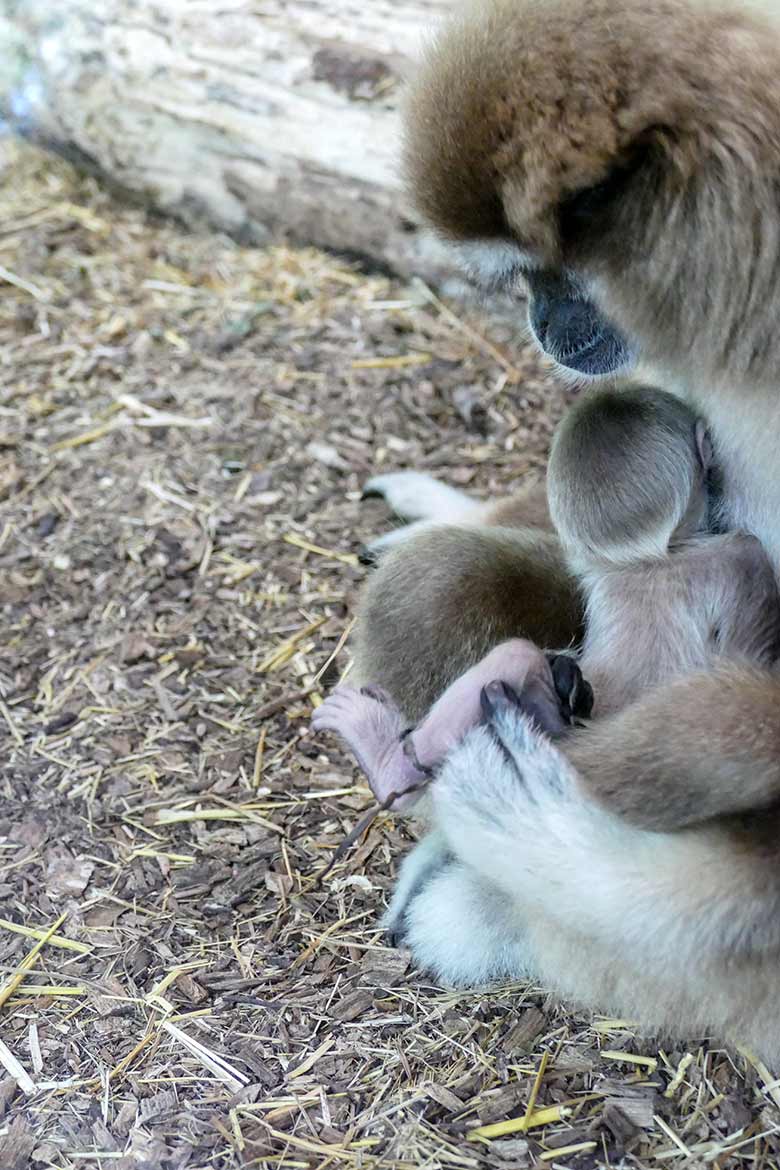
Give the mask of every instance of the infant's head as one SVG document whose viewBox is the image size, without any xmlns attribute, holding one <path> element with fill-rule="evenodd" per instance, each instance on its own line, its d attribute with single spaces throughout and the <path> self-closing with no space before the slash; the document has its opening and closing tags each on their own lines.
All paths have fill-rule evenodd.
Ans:
<svg viewBox="0 0 780 1170">
<path fill-rule="evenodd" d="M 705 425 L 687 405 L 669 393 L 639 384 L 589 392 L 569 410 L 556 432 L 549 461 L 547 482 L 551 515 L 572 566 L 579 572 L 620 567 L 667 554 L 669 548 L 702 528 L 707 514 L 707 469 L 712 455 Z"/>
</svg>

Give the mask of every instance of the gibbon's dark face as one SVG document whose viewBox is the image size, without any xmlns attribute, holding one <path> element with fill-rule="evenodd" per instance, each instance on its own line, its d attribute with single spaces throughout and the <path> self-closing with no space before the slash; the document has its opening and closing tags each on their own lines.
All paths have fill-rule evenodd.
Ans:
<svg viewBox="0 0 780 1170">
<path fill-rule="evenodd" d="M 524 274 L 529 289 L 528 320 L 534 339 L 541 349 L 560 365 L 581 375 L 596 378 L 624 371 L 635 363 L 636 353 L 631 344 L 583 293 L 574 278 L 567 273 L 547 270 L 527 270 Z"/>
</svg>

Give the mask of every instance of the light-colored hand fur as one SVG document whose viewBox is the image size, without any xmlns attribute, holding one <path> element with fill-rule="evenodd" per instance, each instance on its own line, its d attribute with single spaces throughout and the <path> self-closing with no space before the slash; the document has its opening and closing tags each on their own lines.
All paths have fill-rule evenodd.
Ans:
<svg viewBox="0 0 780 1170">
<path fill-rule="evenodd" d="M 725 526 L 756 535 L 776 566 L 780 558 L 780 332 L 780 39 L 776 6 L 673 0 L 481 0 L 433 46 L 412 96 L 408 115 L 407 168 L 418 204 L 437 229 L 467 255 L 484 283 L 509 288 L 529 265 L 569 270 L 634 345 L 653 383 L 674 391 L 708 419 L 723 480 Z M 433 792 L 437 836 L 424 842 L 426 866 L 415 881 L 416 851 L 401 875 L 412 895 L 390 907 L 419 960 L 444 979 L 469 982 L 532 971 L 578 1001 L 686 1033 L 709 1027 L 780 1062 L 777 1003 L 780 998 L 780 679 L 771 672 L 733 665 L 670 683 L 575 738 L 567 758 L 516 720 L 504 733 L 517 767 L 495 757 L 480 731 L 451 757 Z M 373 676 L 416 718 L 449 682 L 504 637 L 523 635 L 557 647 L 579 634 L 576 590 L 553 536 L 542 528 L 439 526 L 390 551 L 374 576 L 362 606 L 357 669 Z M 571 215 L 571 199 L 606 182 L 609 194 Z M 511 524 L 523 523 L 520 503 Z"/>
</svg>

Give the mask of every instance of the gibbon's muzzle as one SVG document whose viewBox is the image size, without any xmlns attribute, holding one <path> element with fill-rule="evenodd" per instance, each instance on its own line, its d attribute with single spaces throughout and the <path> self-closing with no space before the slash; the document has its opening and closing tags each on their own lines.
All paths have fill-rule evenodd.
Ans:
<svg viewBox="0 0 780 1170">
<path fill-rule="evenodd" d="M 591 377 L 605 376 L 625 369 L 634 363 L 635 354 L 630 344 L 615 326 L 605 318 L 593 303 L 583 295 L 574 279 L 565 273 L 540 270 L 525 273 L 529 289 L 528 320 L 534 339 L 541 349 L 563 367 Z"/>
</svg>

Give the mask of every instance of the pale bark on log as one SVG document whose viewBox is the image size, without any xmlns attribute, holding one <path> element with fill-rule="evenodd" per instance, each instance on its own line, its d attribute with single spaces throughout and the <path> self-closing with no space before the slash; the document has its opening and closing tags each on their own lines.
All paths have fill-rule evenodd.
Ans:
<svg viewBox="0 0 780 1170">
<path fill-rule="evenodd" d="M 364 256 L 403 274 L 417 273 L 435 281 L 452 268 L 445 250 L 419 223 L 404 197 L 399 166 L 399 102 L 403 77 L 419 55 L 423 40 L 450 6 L 451 0 L 201 0 L 0 0 L 0 100 L 11 125 L 91 164 L 118 185 L 147 198 L 153 205 L 191 221 L 206 221 L 241 238 L 260 242 L 280 236 Z"/>
</svg>

